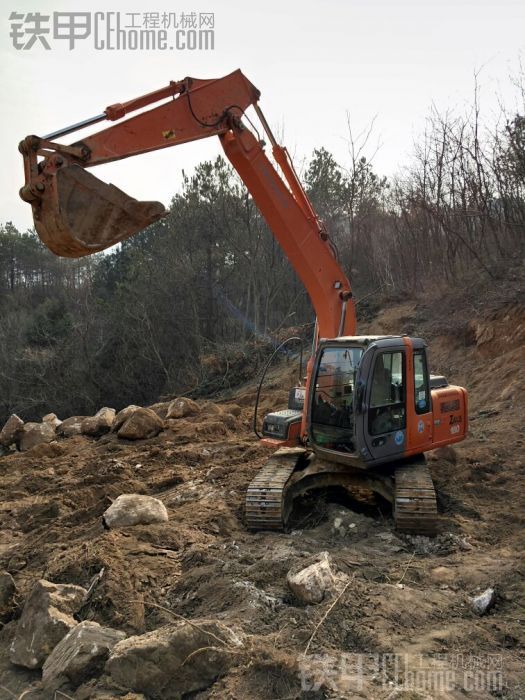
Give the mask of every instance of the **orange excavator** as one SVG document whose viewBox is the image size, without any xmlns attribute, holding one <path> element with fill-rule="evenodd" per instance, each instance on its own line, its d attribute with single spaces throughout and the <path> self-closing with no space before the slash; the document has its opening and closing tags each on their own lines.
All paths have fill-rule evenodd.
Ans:
<svg viewBox="0 0 525 700">
<path fill-rule="evenodd" d="M 391 501 L 396 528 L 403 532 L 434 535 L 438 521 L 435 490 L 423 453 L 463 440 L 467 432 L 467 391 L 429 373 L 425 341 L 404 335 L 356 335 L 356 317 L 350 284 L 335 255 L 334 248 L 295 171 L 287 150 L 278 144 L 258 104 L 260 91 L 238 70 L 222 78 L 207 80 L 187 78 L 128 102 L 111 105 L 100 115 L 42 137 L 28 136 L 18 146 L 24 158 L 25 182 L 19 195 L 32 206 L 36 231 L 47 247 L 57 255 L 74 258 L 99 252 L 134 235 L 166 214 L 162 203 L 136 201 L 114 186 L 102 182 L 87 170 L 94 166 L 211 136 L 218 136 L 226 156 L 237 171 L 310 296 L 316 316 L 312 355 L 308 363 L 305 385 L 291 390 L 288 408 L 265 415 L 261 439 L 275 452 L 249 485 L 246 497 L 246 524 L 251 529 L 281 529 L 286 526 L 294 498 L 318 487 L 337 486 L 350 490 L 365 487 Z M 69 145 L 54 140 L 105 120 L 118 122 Z M 252 106 L 271 146 L 274 164 L 265 153 L 265 145 L 245 111 Z M 123 121 L 118 120 L 139 109 L 143 111 Z"/>
</svg>

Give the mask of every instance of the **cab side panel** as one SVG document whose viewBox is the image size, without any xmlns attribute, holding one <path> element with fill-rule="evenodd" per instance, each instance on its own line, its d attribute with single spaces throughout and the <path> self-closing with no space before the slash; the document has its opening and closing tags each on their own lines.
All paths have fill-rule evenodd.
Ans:
<svg viewBox="0 0 525 700">
<path fill-rule="evenodd" d="M 432 390 L 433 424 L 433 435 L 432 448 L 438 447 L 463 440 L 468 430 L 468 402 L 467 393 L 464 388 L 455 386 L 448 386 L 444 388 Z"/>
</svg>

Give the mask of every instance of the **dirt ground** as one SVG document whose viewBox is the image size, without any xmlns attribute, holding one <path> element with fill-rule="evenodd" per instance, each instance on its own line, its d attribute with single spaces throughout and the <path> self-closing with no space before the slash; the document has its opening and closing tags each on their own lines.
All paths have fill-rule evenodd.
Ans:
<svg viewBox="0 0 525 700">
<path fill-rule="evenodd" d="M 254 382 L 219 403 L 201 402 L 202 414 L 181 420 L 154 439 L 132 444 L 108 435 L 98 440 L 79 436 L 0 459 L 0 568 L 6 568 L 16 580 L 18 609 L 0 632 L 0 698 L 18 698 L 40 675 L 9 664 L 8 650 L 24 600 L 37 578 L 88 586 L 94 575 L 104 571 L 80 617 L 136 634 L 156 628 L 178 616 L 216 620 L 246 635 L 231 668 L 209 688 L 191 696 L 200 699 L 368 698 L 417 700 L 427 698 L 525 698 L 525 571 L 524 554 L 525 490 L 523 413 L 525 385 L 525 305 L 511 300 L 481 311 L 465 306 L 459 314 L 443 300 L 437 317 L 431 304 L 398 304 L 379 313 L 371 326 L 375 333 L 409 332 L 429 339 L 432 370 L 470 389 L 470 437 L 447 458 L 431 456 L 430 466 L 438 491 L 441 530 L 435 539 L 396 535 L 388 508 L 356 497 L 355 502 L 336 490 L 306 496 L 295 505 L 292 528 L 286 533 L 248 533 L 242 523 L 245 488 L 269 454 L 251 434 Z M 315 606 L 301 606 L 293 599 L 285 580 L 291 567 L 309 563 L 320 551 L 328 551 L 349 585 L 340 595 Z M 143 493 L 159 497 L 169 510 L 169 523 L 108 531 L 102 527 L 101 514 L 120 493 Z M 291 363 L 272 373 L 260 412 L 286 406 L 286 390 L 295 368 Z M 116 686 L 103 674 L 70 693 L 73 698 L 145 697 Z M 495 586 L 498 600 L 490 612 L 480 617 L 472 611 L 469 599 L 489 586 Z M 232 417 L 232 406 L 241 406 L 240 415 Z"/>
</svg>

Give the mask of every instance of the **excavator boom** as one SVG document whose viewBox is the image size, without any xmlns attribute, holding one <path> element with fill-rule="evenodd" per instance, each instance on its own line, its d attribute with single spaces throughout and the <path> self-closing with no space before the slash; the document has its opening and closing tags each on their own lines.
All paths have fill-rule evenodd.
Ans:
<svg viewBox="0 0 525 700">
<path fill-rule="evenodd" d="M 112 185 L 108 185 L 86 171 L 90 167 L 209 136 L 223 134 L 228 128 L 227 110 L 240 116 L 248 106 L 258 99 L 259 93 L 239 70 L 229 76 L 216 80 L 198 80 L 189 78 L 125 103 L 112 104 L 100 115 L 42 138 L 30 135 L 18 146 L 24 157 L 26 183 L 20 192 L 22 199 L 31 203 L 36 230 L 43 242 L 58 256 L 77 257 L 98 252 L 132 236 L 166 214 L 164 207 L 160 202 L 139 202 Z M 164 99 L 170 100 L 69 146 L 56 143 L 52 140 L 103 120 L 117 120 L 132 112 Z M 37 156 L 45 156 L 39 164 Z"/>
<path fill-rule="evenodd" d="M 258 105 L 259 92 L 239 70 L 216 80 L 185 79 L 123 104 L 110 105 L 102 114 L 44 137 L 28 136 L 18 146 L 24 158 L 25 184 L 20 193 L 22 198 L 31 204 L 36 230 L 43 242 L 58 256 L 79 257 L 101 251 L 136 234 L 166 214 L 162 203 L 137 201 L 112 185 L 104 183 L 87 170 L 94 166 L 212 136 L 218 136 L 228 158 L 241 177 L 309 294 L 317 315 L 319 336 L 330 337 L 355 334 L 355 315 L 349 282 L 338 263 L 324 227 L 317 217 L 296 174 L 287 151 L 277 143 Z M 75 130 L 105 120 L 118 120 L 130 113 L 166 99 L 162 103 L 69 145 L 60 144 L 54 140 Z M 270 141 L 279 172 L 266 155 L 263 143 L 241 120 L 250 105 L 254 108 Z"/>
</svg>

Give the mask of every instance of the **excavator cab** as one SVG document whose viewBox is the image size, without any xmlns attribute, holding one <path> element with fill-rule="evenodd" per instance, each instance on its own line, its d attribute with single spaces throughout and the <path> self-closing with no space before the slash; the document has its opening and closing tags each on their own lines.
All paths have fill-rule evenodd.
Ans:
<svg viewBox="0 0 525 700">
<path fill-rule="evenodd" d="M 340 463 L 368 467 L 398 460 L 436 447 L 463 439 L 466 431 L 466 394 L 463 388 L 449 386 L 444 378 L 433 377 L 429 374 L 425 343 L 422 339 L 403 336 L 368 336 L 321 341 L 316 358 L 309 396 L 308 438 L 312 447 L 318 455 Z"/>
</svg>

